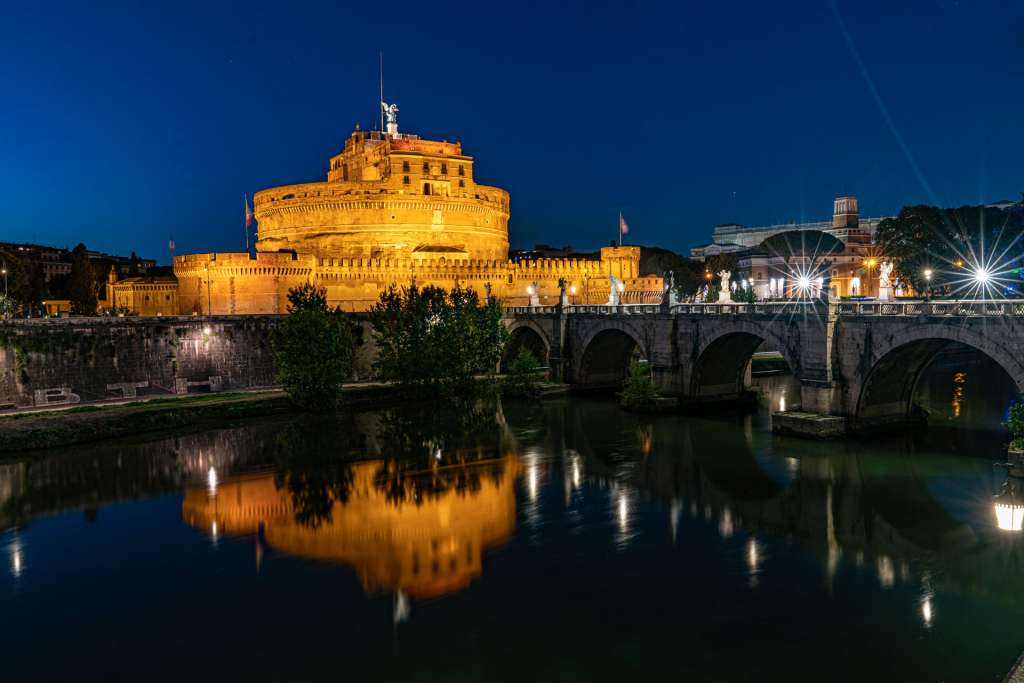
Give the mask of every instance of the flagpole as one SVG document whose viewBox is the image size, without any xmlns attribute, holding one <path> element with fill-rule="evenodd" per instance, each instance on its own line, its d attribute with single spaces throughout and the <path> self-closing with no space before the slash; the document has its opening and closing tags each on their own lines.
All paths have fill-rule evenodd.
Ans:
<svg viewBox="0 0 1024 683">
<path fill-rule="evenodd" d="M 384 132 L 383 93 L 383 63 L 382 50 L 379 53 L 379 81 L 380 103 L 378 107 L 380 119 L 380 130 L 382 137 Z"/>
<path fill-rule="evenodd" d="M 249 210 L 247 200 L 247 194 L 243 192 L 243 205 L 244 209 L 243 218 L 243 230 L 245 237 L 245 243 L 246 253 L 249 254 L 248 225 L 249 220 L 248 217 Z"/>
</svg>

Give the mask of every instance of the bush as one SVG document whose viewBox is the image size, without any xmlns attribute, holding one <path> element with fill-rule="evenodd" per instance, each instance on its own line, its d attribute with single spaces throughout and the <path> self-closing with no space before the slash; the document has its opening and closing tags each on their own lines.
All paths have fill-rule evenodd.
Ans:
<svg viewBox="0 0 1024 683">
<path fill-rule="evenodd" d="M 628 374 L 624 382 L 621 398 L 621 405 L 630 410 L 648 410 L 654 407 L 658 396 L 652 380 L 648 364 L 633 360 L 630 365 Z"/>
<path fill-rule="evenodd" d="M 476 291 L 456 287 L 450 291 L 430 286 L 421 289 L 415 286 L 405 288 L 389 287 L 369 313 L 378 352 L 375 366 L 381 378 L 396 382 L 408 392 L 423 395 L 453 395 L 470 388 L 478 374 L 493 374 L 500 359 L 508 333 L 501 321 L 502 311 L 499 303 L 493 300 L 482 304 Z"/>
<path fill-rule="evenodd" d="M 528 348 L 522 348 L 518 354 L 510 363 L 502 388 L 504 394 L 510 396 L 536 397 L 539 393 L 539 373 L 540 365 L 536 358 Z"/>
<path fill-rule="evenodd" d="M 282 384 L 292 401 L 301 408 L 313 411 L 326 411 L 335 409 L 344 382 L 350 377 L 353 348 L 353 337 L 350 325 L 340 310 L 328 309 L 325 290 L 307 284 L 289 291 L 289 316 L 273 331 L 272 340 L 275 357 L 277 381 Z"/>
<path fill-rule="evenodd" d="M 1019 448 L 1024 446 L 1024 402 L 1020 401 L 1016 401 L 1010 407 L 1008 414 L 1008 418 L 1004 425 L 1010 432 L 1011 438 L 1011 445 Z"/>
</svg>

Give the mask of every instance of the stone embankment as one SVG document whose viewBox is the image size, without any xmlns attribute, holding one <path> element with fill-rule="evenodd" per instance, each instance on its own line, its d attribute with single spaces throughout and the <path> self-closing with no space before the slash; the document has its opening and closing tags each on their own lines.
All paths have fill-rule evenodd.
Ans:
<svg viewBox="0 0 1024 683">
<path fill-rule="evenodd" d="M 60 410 L 21 412 L 0 416 L 0 454 L 45 449 L 162 431 L 202 428 L 229 424 L 237 420 L 289 413 L 296 410 L 283 391 L 263 391 L 259 392 L 230 392 L 178 398 L 166 398 L 110 405 L 86 405 Z M 381 406 L 395 401 L 394 389 L 389 384 L 348 385 L 343 392 L 343 404 L 350 408 L 369 408 Z"/>
</svg>

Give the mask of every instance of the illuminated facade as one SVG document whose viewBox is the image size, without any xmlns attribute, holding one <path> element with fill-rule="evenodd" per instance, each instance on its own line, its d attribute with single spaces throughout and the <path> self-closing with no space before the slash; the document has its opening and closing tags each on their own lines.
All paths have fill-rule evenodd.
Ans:
<svg viewBox="0 0 1024 683">
<path fill-rule="evenodd" d="M 857 197 L 843 196 L 834 199 L 832 221 L 749 227 L 734 224 L 715 226 L 712 243 L 691 249 L 691 257 L 700 260 L 721 254 L 736 254 L 738 267 L 732 281 L 738 286 L 751 288 L 756 298 L 798 298 L 810 292 L 818 293 L 827 283 L 832 295 L 837 297 L 876 296 L 879 292 L 879 273 L 882 260 L 872 249 L 872 239 L 882 218 L 860 218 Z M 896 294 L 910 294 L 909 288 L 902 288 Z M 801 286 L 801 277 L 806 277 L 810 283 Z"/>
<path fill-rule="evenodd" d="M 529 287 L 536 293 L 535 304 L 554 305 L 559 299 L 559 281 L 563 279 L 575 303 L 607 303 L 610 291 L 609 274 L 623 282 L 622 303 L 654 303 L 661 299 L 662 277 L 640 277 L 640 247 L 605 247 L 599 260 L 545 259 L 511 262 L 508 258 L 509 195 L 504 189 L 476 183 L 473 157 L 465 155 L 460 142 L 433 141 L 397 132 L 397 124 L 389 122 L 388 133 L 354 131 L 340 153 L 330 157 L 326 181 L 282 186 L 263 190 L 253 197 L 258 230 L 255 253 L 205 253 L 174 257 L 174 271 L 178 281 L 180 314 L 280 313 L 286 310 L 288 289 L 310 281 L 326 289 L 329 303 L 349 312 L 367 310 L 390 285 L 433 285 L 449 289 L 456 285 L 474 289 L 483 296 L 489 286 L 493 295 L 512 305 L 530 304 Z"/>
<path fill-rule="evenodd" d="M 481 574 L 483 551 L 504 541 L 514 532 L 516 519 L 515 484 L 518 466 L 513 456 L 465 467 L 478 468 L 480 487 L 465 491 L 449 490 L 408 501 L 389 500 L 388 491 L 374 484 L 381 461 L 354 463 L 351 488 L 347 502 L 334 502 L 328 518 L 318 525 L 299 523 L 288 488 L 278 488 L 273 474 L 233 478 L 186 491 L 182 514 L 186 523 L 215 535 L 255 534 L 260 528 L 268 545 L 286 554 L 349 565 L 355 570 L 367 592 L 397 592 L 416 598 L 439 596 L 462 589 Z"/>
</svg>

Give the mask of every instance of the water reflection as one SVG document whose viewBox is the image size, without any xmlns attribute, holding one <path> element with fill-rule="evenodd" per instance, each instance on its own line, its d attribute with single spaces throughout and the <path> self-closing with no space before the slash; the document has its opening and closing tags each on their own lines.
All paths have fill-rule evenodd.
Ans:
<svg viewBox="0 0 1024 683">
<path fill-rule="evenodd" d="M 817 624 L 854 603 L 899 610 L 887 627 L 933 638 L 963 620 L 964 604 L 994 604 L 1015 618 L 1024 606 L 1019 539 L 1024 507 L 1014 479 L 985 459 L 949 458 L 910 441 L 824 445 L 774 437 L 755 419 L 704 420 L 674 416 L 638 419 L 611 404 L 568 400 L 538 404 L 463 403 L 457 410 L 391 410 L 320 419 L 287 419 L 141 443 L 116 443 L 0 466 L 0 557 L 23 592 L 47 564 L 44 544 L 31 536 L 36 518 L 66 511 L 93 511 L 113 502 L 184 492 L 179 512 L 200 555 L 181 559 L 193 566 L 216 566 L 230 556 L 263 568 L 258 589 L 271 592 L 274 580 L 316 575 L 301 560 L 350 567 L 362 586 L 349 582 L 353 591 L 386 595 L 374 608 L 392 624 L 411 622 L 404 633 L 430 622 L 419 599 L 459 593 L 459 599 L 430 604 L 436 621 L 446 602 L 466 624 L 470 614 L 500 614 L 515 627 L 504 638 L 523 638 L 536 653 L 550 634 L 535 619 L 542 612 L 563 633 L 582 628 L 585 637 L 615 645 L 602 625 L 606 609 L 627 613 L 630 624 L 642 624 L 656 611 L 670 632 L 712 630 L 719 637 L 730 639 L 735 622 L 752 628 L 749 615 L 789 613 Z M 322 572 L 337 589 L 344 583 L 336 572 Z M 645 642 L 661 643 L 656 632 L 644 631 Z M 195 539 L 218 543 L 216 554 Z M 101 515 L 95 533 L 101 534 L 108 516 Z M 528 641 L 533 628 L 545 636 Z"/>
<path fill-rule="evenodd" d="M 437 596 L 462 589 L 481 573 L 483 551 L 508 539 L 515 528 L 514 477 L 517 465 L 513 457 L 470 465 L 454 466 L 464 470 L 476 468 L 486 471 L 472 491 L 449 489 L 435 495 L 408 501 L 394 497 L 390 488 L 380 484 L 383 463 L 372 461 L 351 464 L 347 498 L 331 500 L 330 508 L 313 520 L 297 506 L 306 505 L 304 496 L 295 497 L 295 487 L 282 487 L 272 473 L 223 479 L 214 497 L 202 488 L 187 489 L 182 508 L 183 520 L 198 530 L 211 530 L 212 536 L 258 534 L 269 547 L 289 555 L 350 565 L 356 572 L 367 592 L 398 592 L 414 598 Z M 419 478 L 434 479 L 437 471 L 405 472 L 407 483 Z"/>
</svg>

